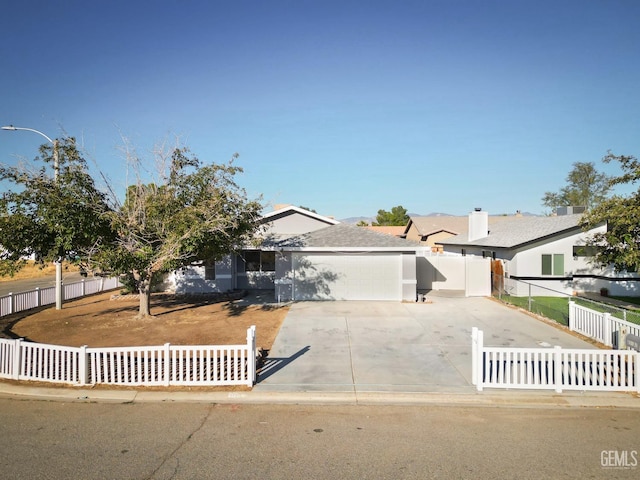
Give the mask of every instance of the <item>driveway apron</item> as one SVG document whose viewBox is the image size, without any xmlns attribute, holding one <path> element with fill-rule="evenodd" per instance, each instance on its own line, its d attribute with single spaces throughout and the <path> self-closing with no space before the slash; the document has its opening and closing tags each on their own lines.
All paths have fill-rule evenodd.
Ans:
<svg viewBox="0 0 640 480">
<path fill-rule="evenodd" d="M 474 326 L 484 331 L 485 344 L 491 346 L 536 347 L 594 348 L 594 346 L 561 329 L 534 318 L 523 312 L 487 298 L 434 297 L 429 303 L 372 302 L 368 301 L 311 302 L 293 303 L 254 386 L 255 391 L 299 392 L 304 391 L 348 392 L 428 392 L 461 393 L 474 391 L 471 381 L 471 331 Z"/>
</svg>

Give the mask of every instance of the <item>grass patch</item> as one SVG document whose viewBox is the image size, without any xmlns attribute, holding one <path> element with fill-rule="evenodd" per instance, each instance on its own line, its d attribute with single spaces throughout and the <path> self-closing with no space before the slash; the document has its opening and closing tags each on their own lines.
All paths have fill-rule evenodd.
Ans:
<svg viewBox="0 0 640 480">
<path fill-rule="evenodd" d="M 524 309 L 533 313 L 541 315 L 553 320 L 563 325 L 568 325 L 568 305 L 569 297 L 546 297 L 542 296 L 532 297 L 530 302 L 529 297 L 520 297 L 516 296 L 502 295 L 501 300 L 505 302 Z"/>
<path fill-rule="evenodd" d="M 611 298 L 625 302 L 631 304 L 640 305 L 640 297 L 617 296 L 613 296 L 609 298 Z"/>
<path fill-rule="evenodd" d="M 515 296 L 503 295 L 499 298 L 506 303 L 519 307 L 536 314 L 541 315 L 568 327 L 568 319 L 569 311 L 568 304 L 569 300 L 573 301 L 579 305 L 601 313 L 609 313 L 614 317 L 625 320 L 628 322 L 640 325 L 640 311 L 625 310 L 602 303 L 595 302 L 575 297 L 547 297 L 541 296 L 531 297 L 531 302 L 527 296 Z M 640 304 L 640 300 L 636 297 L 611 297 L 623 300 L 627 302 Z M 629 298 L 633 298 L 637 302 L 630 302 Z"/>
</svg>

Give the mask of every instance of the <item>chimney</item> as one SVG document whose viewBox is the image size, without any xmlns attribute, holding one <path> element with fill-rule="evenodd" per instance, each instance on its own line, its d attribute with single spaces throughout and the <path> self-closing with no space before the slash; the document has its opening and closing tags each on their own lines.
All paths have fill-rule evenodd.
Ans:
<svg viewBox="0 0 640 480">
<path fill-rule="evenodd" d="M 483 212 L 481 208 L 475 208 L 474 211 L 469 214 L 469 218 L 468 241 L 472 241 L 487 237 L 489 233 L 488 230 L 488 212 Z"/>
</svg>

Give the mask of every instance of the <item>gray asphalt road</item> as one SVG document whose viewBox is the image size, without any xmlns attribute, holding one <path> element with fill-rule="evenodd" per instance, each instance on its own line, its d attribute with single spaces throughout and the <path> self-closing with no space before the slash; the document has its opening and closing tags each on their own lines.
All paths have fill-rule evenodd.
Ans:
<svg viewBox="0 0 640 480">
<path fill-rule="evenodd" d="M 5 280 L 0 283 L 0 297 L 12 292 L 15 293 L 33 290 L 37 287 L 40 288 L 55 286 L 55 275 L 35 279 L 19 280 Z M 83 278 L 79 273 L 73 272 L 63 272 L 63 283 L 71 283 L 80 282 Z"/>
<path fill-rule="evenodd" d="M 636 410 L 584 409 L 549 409 L 359 406 L 274 406 L 195 404 L 107 404 L 69 403 L 0 399 L 0 446 L 3 478 L 20 479 L 322 479 L 349 479 L 510 478 L 527 479 L 560 478 L 638 478 L 637 452 L 640 448 L 640 418 Z"/>
</svg>

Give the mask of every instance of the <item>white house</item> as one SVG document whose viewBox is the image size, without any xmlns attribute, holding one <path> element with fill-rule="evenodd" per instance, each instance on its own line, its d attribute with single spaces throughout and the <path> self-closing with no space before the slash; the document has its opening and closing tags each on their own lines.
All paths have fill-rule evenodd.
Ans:
<svg viewBox="0 0 640 480">
<path fill-rule="evenodd" d="M 606 224 L 602 224 L 587 232 L 583 231 L 580 224 L 581 215 L 574 214 L 543 217 L 516 217 L 493 224 L 489 227 L 487 212 L 476 210 L 469 215 L 469 233 L 441 241 L 444 251 L 461 255 L 469 255 L 500 260 L 505 276 L 565 293 L 571 294 L 575 292 L 596 292 L 605 286 L 611 295 L 637 295 L 640 291 L 640 278 L 636 273 L 618 272 L 611 268 L 602 269 L 590 263 L 591 249 L 585 245 L 587 238 L 593 233 L 606 231 Z"/>
<path fill-rule="evenodd" d="M 396 237 L 341 223 L 334 219 L 295 206 L 285 206 L 263 216 L 263 234 L 254 247 L 248 247 L 215 263 L 201 262 L 172 273 L 165 283 L 166 289 L 181 293 L 222 292 L 237 289 L 272 289 L 279 300 L 375 300 L 416 301 L 416 250 L 421 248 L 418 244 Z"/>
</svg>

